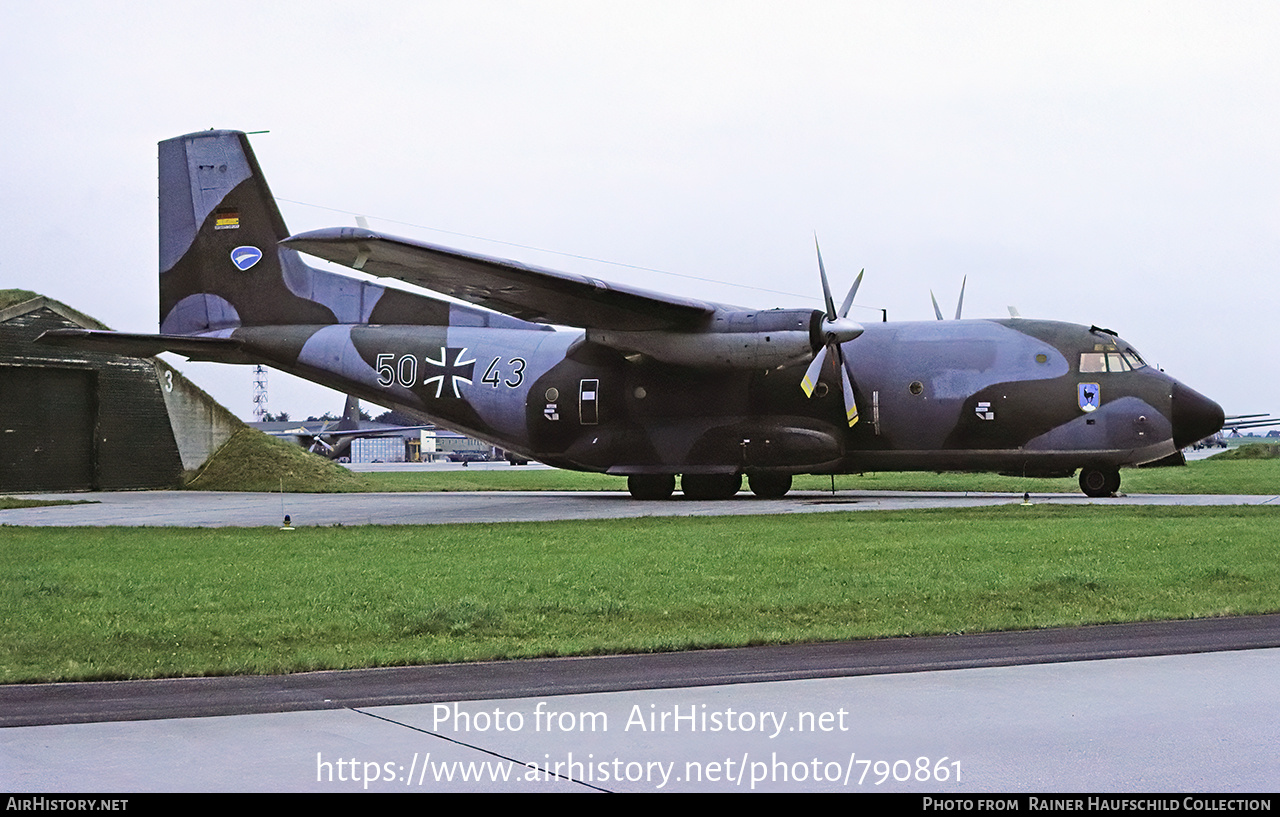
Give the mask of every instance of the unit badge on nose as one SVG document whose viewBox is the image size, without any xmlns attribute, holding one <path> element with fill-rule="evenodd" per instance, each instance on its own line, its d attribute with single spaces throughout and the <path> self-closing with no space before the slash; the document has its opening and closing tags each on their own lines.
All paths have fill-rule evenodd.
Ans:
<svg viewBox="0 0 1280 817">
<path fill-rule="evenodd" d="M 1078 404 L 1081 410 L 1087 412 L 1091 412 L 1100 407 L 1100 389 L 1098 383 L 1080 383 L 1078 386 Z"/>
</svg>

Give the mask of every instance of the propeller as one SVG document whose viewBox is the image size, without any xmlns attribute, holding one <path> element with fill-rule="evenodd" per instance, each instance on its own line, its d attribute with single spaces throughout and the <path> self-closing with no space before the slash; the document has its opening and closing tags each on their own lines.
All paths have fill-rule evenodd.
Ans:
<svg viewBox="0 0 1280 817">
<path fill-rule="evenodd" d="M 811 398 L 821 375 L 823 366 L 829 357 L 840 373 L 847 424 L 851 427 L 856 424 L 859 418 L 851 379 L 844 360 L 841 344 L 861 336 L 864 330 L 860 323 L 846 318 L 866 270 L 860 271 L 838 313 L 835 306 L 816 236 L 815 241 L 826 310 L 822 317 L 819 331 L 822 345 L 818 349 L 802 380 L 801 387 L 807 396 Z"/>
<path fill-rule="evenodd" d="M 961 319 L 962 310 L 965 287 L 967 280 L 967 274 L 962 281 L 962 285 L 955 313 L 955 320 Z M 931 289 L 930 294 L 937 320 L 941 321 L 944 320 L 937 301 Z"/>
</svg>

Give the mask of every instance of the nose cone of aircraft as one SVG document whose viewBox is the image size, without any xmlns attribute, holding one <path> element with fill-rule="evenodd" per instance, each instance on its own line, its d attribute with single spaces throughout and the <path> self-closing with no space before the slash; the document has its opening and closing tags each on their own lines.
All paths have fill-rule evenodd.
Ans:
<svg viewBox="0 0 1280 817">
<path fill-rule="evenodd" d="M 1219 404 L 1179 382 L 1175 382 L 1172 395 L 1172 422 L 1174 443 L 1180 449 L 1219 431 L 1224 423 L 1224 412 Z"/>
</svg>

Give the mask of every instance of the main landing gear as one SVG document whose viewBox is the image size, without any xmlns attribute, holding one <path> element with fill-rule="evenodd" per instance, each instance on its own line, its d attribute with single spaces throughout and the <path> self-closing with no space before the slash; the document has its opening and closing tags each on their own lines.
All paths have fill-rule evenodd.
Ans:
<svg viewBox="0 0 1280 817">
<path fill-rule="evenodd" d="M 681 476 L 680 483 L 681 491 L 686 498 L 697 500 L 715 500 L 730 499 L 742 489 L 742 474 L 686 474 Z M 675 489 L 675 476 L 667 474 L 643 474 L 628 476 L 628 489 L 633 498 L 640 500 L 663 500 L 671 497 Z M 790 489 L 793 480 L 791 474 L 763 473 L 754 473 L 748 476 L 748 486 L 756 496 L 765 499 L 782 498 Z"/>
<path fill-rule="evenodd" d="M 1082 490 L 1088 497 L 1099 498 L 1112 496 L 1119 490 L 1121 479 L 1118 469 L 1111 467 L 1086 467 L 1081 469 L 1079 477 L 1079 483 Z"/>
<path fill-rule="evenodd" d="M 661 500 L 669 498 L 673 494 L 675 487 L 675 476 L 671 474 L 640 474 L 628 476 L 628 490 L 633 498 L 639 500 Z"/>
<path fill-rule="evenodd" d="M 751 490 L 757 497 L 764 499 L 773 499 L 782 498 L 791 489 L 792 479 L 792 474 L 764 473 L 753 473 L 748 476 L 748 483 Z"/>
<path fill-rule="evenodd" d="M 686 498 L 694 500 L 719 500 L 732 498 L 741 489 L 742 479 L 741 474 L 683 474 L 681 478 L 681 490 Z"/>
</svg>

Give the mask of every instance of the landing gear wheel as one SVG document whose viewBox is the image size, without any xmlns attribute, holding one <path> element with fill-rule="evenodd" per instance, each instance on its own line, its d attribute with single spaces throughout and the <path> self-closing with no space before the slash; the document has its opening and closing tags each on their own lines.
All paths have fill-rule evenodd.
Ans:
<svg viewBox="0 0 1280 817">
<path fill-rule="evenodd" d="M 793 477 L 789 474 L 765 473 L 755 473 L 748 475 L 748 484 L 752 492 L 758 497 L 764 499 L 773 499 L 782 498 L 790 489 Z"/>
<path fill-rule="evenodd" d="M 644 474 L 628 476 L 628 491 L 635 500 L 663 500 L 671 497 L 675 489 L 675 476 L 671 474 Z"/>
<path fill-rule="evenodd" d="M 1080 471 L 1079 482 L 1081 489 L 1087 496 L 1095 498 L 1109 497 L 1116 493 L 1120 486 L 1121 478 L 1117 469 L 1101 467 L 1085 467 Z"/>
<path fill-rule="evenodd" d="M 681 489 L 686 498 L 698 500 L 718 500 L 731 498 L 740 490 L 742 480 L 740 474 L 686 474 L 681 476 Z"/>
<path fill-rule="evenodd" d="M 1121 482 L 1121 478 L 1118 469 L 1113 469 L 1109 472 L 1108 485 L 1109 494 L 1114 495 L 1119 492 Z"/>
</svg>

